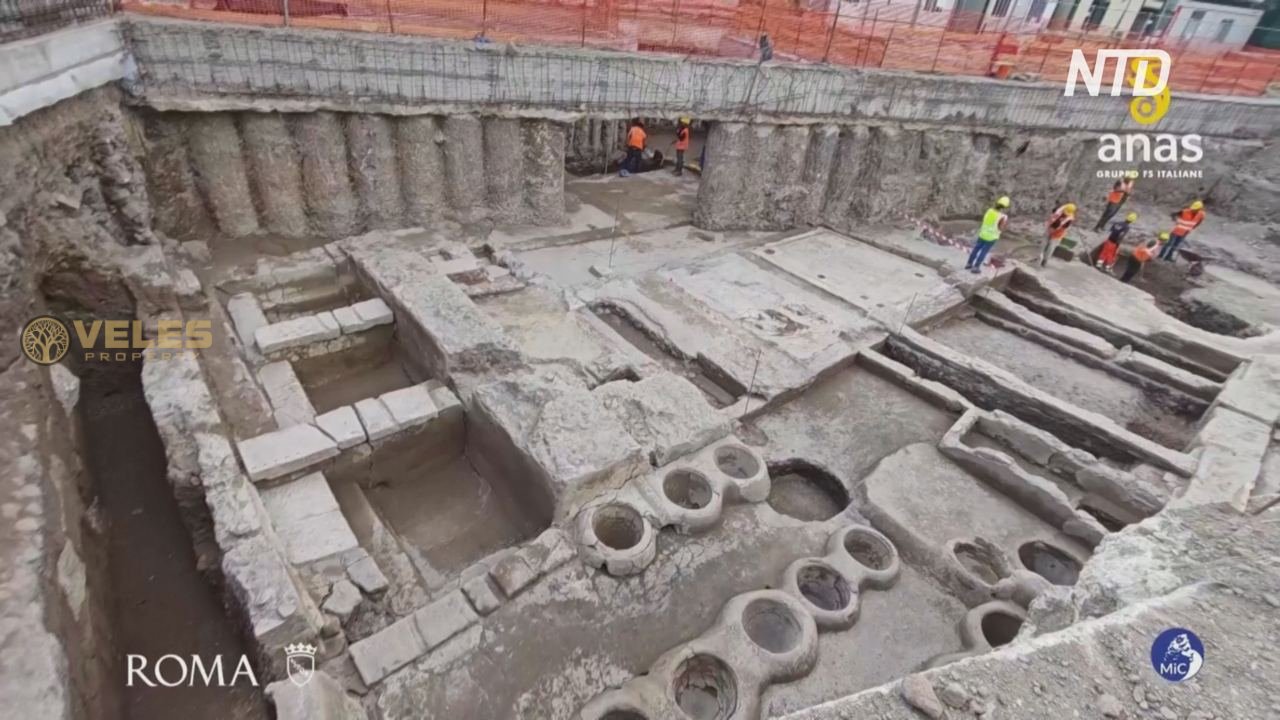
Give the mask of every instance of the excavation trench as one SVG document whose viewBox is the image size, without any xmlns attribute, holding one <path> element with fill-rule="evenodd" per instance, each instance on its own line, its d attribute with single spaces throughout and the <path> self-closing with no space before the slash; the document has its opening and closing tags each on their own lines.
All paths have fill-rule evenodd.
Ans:
<svg viewBox="0 0 1280 720">
<path fill-rule="evenodd" d="M 597 305 L 591 308 L 592 312 L 629 343 L 670 371 L 686 377 L 701 391 L 711 405 L 717 408 L 728 407 L 745 395 L 747 390 L 741 383 L 703 359 L 682 356 L 665 344 L 656 339 L 624 311 L 613 306 Z"/>
<path fill-rule="evenodd" d="M 106 347 L 82 347 L 73 331 L 71 348 L 63 362 L 81 379 L 77 416 L 90 492 L 105 532 L 116 677 L 110 683 L 122 692 L 123 716 L 136 720 L 266 718 L 270 716 L 261 689 L 243 680 L 228 688 L 203 686 L 149 687 L 140 682 L 127 683 L 125 655 L 142 655 L 151 667 L 164 655 L 199 656 L 209 663 L 219 656 L 229 676 L 243 656 L 251 653 L 212 582 L 221 579 L 200 569 L 192 534 L 197 525 L 209 526 L 202 496 L 191 498 L 183 509 L 168 478 L 166 452 L 143 392 L 140 359 L 120 361 L 86 360 L 86 353 L 100 358 Z M 90 273 L 47 276 L 42 285 L 53 313 L 67 320 L 132 319 L 131 300 L 123 287 L 106 278 Z"/>
</svg>

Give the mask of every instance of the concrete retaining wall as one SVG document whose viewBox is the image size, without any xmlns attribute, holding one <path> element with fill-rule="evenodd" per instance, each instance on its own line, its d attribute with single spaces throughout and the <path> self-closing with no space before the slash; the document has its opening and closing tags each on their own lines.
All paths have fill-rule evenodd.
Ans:
<svg viewBox="0 0 1280 720">
<path fill-rule="evenodd" d="M 923 126 L 896 122 L 878 123 L 795 125 L 766 123 L 712 122 L 707 140 L 707 164 L 699 190 L 695 222 L 702 227 L 719 230 L 779 230 L 817 223 L 845 229 L 862 221 L 903 215 L 976 216 L 998 195 L 1012 196 L 1014 214 L 1048 211 L 1067 201 L 1096 205 L 1111 182 L 1097 173 L 1136 167 L 1098 161 L 1098 134 L 1084 131 Z M 1177 206 L 1197 197 L 1214 204 L 1214 212 L 1242 219 L 1264 219 L 1273 213 L 1274 185 L 1267 178 L 1274 176 L 1279 142 L 1203 137 L 1204 158 L 1196 163 L 1139 163 L 1142 169 L 1200 169 L 1202 178 L 1144 178 L 1138 182 L 1142 200 Z"/>
<path fill-rule="evenodd" d="M 317 112 L 297 114 L 237 112 L 161 113 L 143 111 L 143 123 L 150 146 L 147 163 L 149 185 L 156 197 L 176 198 L 187 211 L 158 213 L 158 228 L 175 237 L 185 237 L 196 223 L 211 222 L 224 234 L 238 238 L 260 232 L 289 237 L 309 236 L 344 237 L 368 230 L 424 224 L 443 217 L 551 224 L 563 219 L 564 127 L 554 121 L 470 116 L 395 116 L 372 114 Z"/>
<path fill-rule="evenodd" d="M 83 92 L 122 79 L 126 71 L 126 52 L 123 38 L 115 21 L 105 21 L 71 28 L 29 39 L 0 45 L 0 126 L 9 125 L 22 116 Z"/>
<path fill-rule="evenodd" d="M 785 118 L 789 123 L 878 119 L 978 127 L 1029 127 L 1102 131 L 1133 130 L 1261 138 L 1274 134 L 1280 123 L 1280 100 L 1175 95 L 1170 112 L 1154 127 L 1137 126 L 1129 116 L 1127 97 L 1064 97 L 1062 85 L 873 70 L 855 70 L 821 65 L 705 59 L 655 53 L 633 54 L 541 46 L 484 45 L 375 34 L 235 26 L 129 17 L 124 29 L 140 69 L 139 99 L 160 109 L 358 110 L 407 114 L 475 110 L 512 112 L 527 117 L 576 117 L 586 114 L 675 116 L 689 113 L 701 119 Z"/>
</svg>

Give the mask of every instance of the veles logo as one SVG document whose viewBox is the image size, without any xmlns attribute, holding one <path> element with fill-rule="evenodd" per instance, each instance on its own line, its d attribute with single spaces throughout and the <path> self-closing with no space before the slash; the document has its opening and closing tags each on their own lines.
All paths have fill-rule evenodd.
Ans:
<svg viewBox="0 0 1280 720">
<path fill-rule="evenodd" d="M 155 338 L 145 338 L 146 327 L 138 320 L 94 320 L 90 322 L 76 320 L 69 324 L 54 316 L 45 315 L 33 318 L 25 325 L 20 337 L 21 350 L 33 362 L 43 365 L 51 365 L 63 359 L 72 348 L 72 332 L 78 341 L 85 361 L 114 361 L 121 362 L 140 359 L 145 356 L 151 359 L 170 359 L 180 354 L 211 347 L 212 343 L 211 321 L 164 319 L 157 321 Z"/>
<path fill-rule="evenodd" d="M 1204 661 L 1204 646 L 1194 632 L 1181 628 L 1171 628 L 1162 632 L 1154 641 L 1151 650 L 1151 661 L 1156 672 L 1165 679 L 1171 682 L 1180 682 L 1194 677 L 1202 668 Z"/>
<path fill-rule="evenodd" d="M 1089 94 L 1094 97 L 1099 96 L 1108 58 L 1117 60 L 1112 77 L 1110 96 L 1121 96 L 1124 83 L 1130 85 L 1134 99 L 1130 104 L 1130 113 L 1135 122 L 1144 125 L 1151 125 L 1158 121 L 1168 112 L 1170 96 L 1167 86 L 1172 60 L 1166 51 L 1153 49 L 1106 49 L 1097 51 L 1094 65 L 1090 67 L 1082 50 L 1073 48 L 1064 95 L 1069 97 L 1074 95 L 1077 81 L 1082 77 Z M 1127 65 L 1130 73 L 1124 73 Z"/>
<path fill-rule="evenodd" d="M 1172 67 L 1171 59 L 1166 51 L 1155 49 L 1106 49 L 1097 51 L 1094 64 L 1090 65 L 1083 51 L 1073 48 L 1064 94 L 1067 98 L 1075 95 L 1077 83 L 1082 81 L 1091 96 L 1100 96 L 1109 61 L 1114 60 L 1109 95 L 1120 96 L 1127 84 L 1133 97 L 1128 112 L 1135 123 L 1142 125 L 1153 125 L 1167 114 L 1171 101 L 1168 82 Z M 1103 162 L 1133 164 L 1139 162 L 1198 162 L 1202 157 L 1201 136 L 1197 134 L 1182 135 L 1158 134 L 1153 138 L 1143 133 L 1115 134 L 1103 134 L 1099 139 L 1098 159 Z M 1173 172 L 1198 173 L 1198 171 L 1148 171 L 1148 176 Z"/>
</svg>

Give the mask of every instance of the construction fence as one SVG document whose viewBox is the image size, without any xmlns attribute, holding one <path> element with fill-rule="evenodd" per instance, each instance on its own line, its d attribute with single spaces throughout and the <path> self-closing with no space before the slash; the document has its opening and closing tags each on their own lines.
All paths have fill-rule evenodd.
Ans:
<svg viewBox="0 0 1280 720">
<path fill-rule="evenodd" d="M 1015 18 L 1007 0 L 1003 17 L 931 10 L 937 3 L 872 0 L 854 4 L 835 3 L 840 10 L 809 10 L 794 0 L 118 0 L 118 8 L 135 13 L 248 24 L 418 35 L 474 41 L 557 45 L 628 51 L 656 51 L 715 57 L 760 58 L 763 36 L 774 59 L 958 75 L 1006 77 L 1064 82 L 1073 50 L 1080 47 L 1090 59 L 1098 49 L 1160 48 L 1171 55 L 1170 89 L 1183 92 L 1259 96 L 1280 83 L 1280 51 L 1248 47 L 1242 50 L 1224 50 L 1156 35 L 1140 39 L 1097 31 L 1045 31 L 1043 18 Z M 46 0 L 42 5 L 90 8 L 110 4 L 110 0 Z M 0 28 L 4 26 L 14 0 L 0 0 Z"/>
</svg>

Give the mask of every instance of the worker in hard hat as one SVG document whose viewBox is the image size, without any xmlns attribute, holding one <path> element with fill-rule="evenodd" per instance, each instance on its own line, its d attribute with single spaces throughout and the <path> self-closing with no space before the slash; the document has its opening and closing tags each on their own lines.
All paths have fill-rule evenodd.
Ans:
<svg viewBox="0 0 1280 720">
<path fill-rule="evenodd" d="M 675 140 L 674 144 L 676 153 L 676 157 L 674 174 L 678 176 L 682 175 L 684 168 L 685 154 L 689 147 L 691 132 L 690 128 L 691 120 L 689 117 L 681 117 L 677 126 Z"/>
<path fill-rule="evenodd" d="M 643 122 L 640 118 L 634 118 L 631 123 L 626 136 L 626 155 L 619 175 L 625 177 L 640 172 L 641 161 L 646 145 L 647 136 Z"/>
<path fill-rule="evenodd" d="M 1074 221 L 1077 209 L 1076 204 L 1068 202 L 1056 209 L 1050 217 L 1047 226 L 1047 235 L 1043 248 L 1040 263 L 1042 267 L 1047 266 L 1049 260 L 1066 235 L 1068 230 Z"/>
<path fill-rule="evenodd" d="M 1111 273 L 1118 258 L 1119 250 L 1125 237 L 1138 217 L 1137 213 L 1131 212 L 1126 215 L 1123 221 L 1113 223 L 1110 228 L 1106 239 L 1100 247 L 1095 265 L 1098 268 L 1106 272 Z"/>
<path fill-rule="evenodd" d="M 1128 259 L 1126 267 L 1120 281 L 1126 283 L 1131 282 L 1141 270 L 1144 264 L 1154 257 L 1159 244 L 1167 243 L 1169 239 L 1169 233 L 1160 233 L 1158 240 L 1152 239 L 1135 247 Z"/>
<path fill-rule="evenodd" d="M 1204 206 L 1202 201 L 1196 200 L 1188 206 L 1172 215 L 1176 225 L 1171 232 L 1169 241 L 1163 244 L 1158 258 L 1172 263 L 1176 258 L 1176 253 L 1178 249 L 1192 230 L 1199 226 L 1205 220 Z"/>
<path fill-rule="evenodd" d="M 981 267 L 990 251 L 1000 236 L 1008 221 L 1008 210 L 1010 206 L 1010 197 L 1002 196 L 995 201 L 992 206 L 984 213 L 977 239 L 969 256 L 965 268 L 975 274 L 981 273 Z"/>
<path fill-rule="evenodd" d="M 1093 231 L 1102 231 L 1106 224 L 1119 210 L 1132 193 L 1134 182 L 1138 176 L 1138 171 L 1127 171 L 1124 176 L 1116 181 L 1106 198 L 1106 206 Z"/>
</svg>

